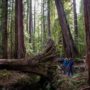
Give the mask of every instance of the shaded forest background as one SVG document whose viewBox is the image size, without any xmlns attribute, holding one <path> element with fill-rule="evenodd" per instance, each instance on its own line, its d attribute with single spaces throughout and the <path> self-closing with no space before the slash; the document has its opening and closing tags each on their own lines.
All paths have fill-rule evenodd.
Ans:
<svg viewBox="0 0 90 90">
<path fill-rule="evenodd" d="M 31 55 L 36 54 L 42 51 L 42 50 L 45 46 L 46 42 L 48 39 L 48 38 L 52 38 L 55 42 L 56 43 L 57 51 L 58 56 L 68 56 L 64 53 L 66 52 L 64 46 L 63 37 L 62 33 L 64 30 L 62 32 L 62 29 L 59 23 L 58 15 L 56 6 L 54 0 L 39 0 L 41 1 L 35 0 L 20 0 L 22 1 L 14 0 L 1 0 L 0 3 L 0 58 L 22 58 L 26 56 L 24 55 L 28 55 L 33 56 Z M 83 0 L 80 1 L 80 9 L 78 13 L 77 12 L 76 4 L 76 0 L 71 0 L 73 1 L 68 0 L 64 0 L 63 3 L 65 13 L 64 13 L 68 22 L 68 24 L 70 27 L 70 32 L 76 46 L 80 54 L 75 56 L 77 59 L 84 56 L 86 51 L 85 38 L 84 26 L 83 9 Z M 18 9 L 19 8 L 21 9 Z"/>
</svg>

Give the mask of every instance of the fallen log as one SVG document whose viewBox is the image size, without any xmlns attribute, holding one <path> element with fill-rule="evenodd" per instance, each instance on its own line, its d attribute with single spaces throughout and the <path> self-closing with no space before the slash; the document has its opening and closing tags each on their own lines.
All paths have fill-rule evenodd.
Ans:
<svg viewBox="0 0 90 90">
<path fill-rule="evenodd" d="M 30 73 L 34 73 L 40 75 L 47 76 L 48 67 L 50 67 L 50 65 L 55 64 L 56 60 L 56 56 L 57 58 L 56 54 L 56 50 L 55 45 L 53 40 L 49 39 L 46 45 L 46 46 L 45 50 L 41 53 L 33 57 L 28 60 L 20 59 L 21 60 L 11 59 L 12 60 L 8 59 L 0 59 L 0 69 L 4 69 L 18 71 Z"/>
<path fill-rule="evenodd" d="M 46 46 L 45 50 L 41 53 L 40 53 L 37 55 L 36 55 L 33 57 L 27 60 L 23 59 L 17 60 L 13 59 L 13 60 L 8 59 L 6 60 L 7 59 L 3 60 L 4 59 L 0 60 L 0 68 L 1 70 L 4 69 L 15 71 L 23 72 L 28 73 L 33 73 L 37 75 L 40 75 L 41 78 L 39 82 L 38 82 L 41 87 L 41 88 L 45 88 L 45 83 L 47 82 L 51 84 L 49 85 L 53 88 L 55 88 L 55 90 L 57 90 L 58 87 L 59 89 L 59 83 L 57 79 L 58 79 L 62 78 L 60 76 L 60 70 L 57 69 L 58 63 L 57 57 L 55 44 L 53 40 L 51 39 L 49 39 L 46 44 Z"/>
</svg>

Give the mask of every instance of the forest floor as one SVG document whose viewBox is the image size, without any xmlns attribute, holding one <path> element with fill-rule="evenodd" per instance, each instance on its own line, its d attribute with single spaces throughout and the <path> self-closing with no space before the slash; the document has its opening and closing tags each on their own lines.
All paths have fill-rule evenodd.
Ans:
<svg viewBox="0 0 90 90">
<path fill-rule="evenodd" d="M 87 72 L 83 72 L 81 73 L 77 73 L 72 76 L 73 77 L 68 77 L 64 75 L 61 77 L 63 77 L 61 86 L 61 90 L 84 90 L 84 88 L 88 87 L 87 80 Z M 85 88 L 85 90 L 86 90 L 86 89 Z M 87 88 L 87 90 L 88 90 L 88 89 Z"/>
<path fill-rule="evenodd" d="M 61 90 L 90 90 L 89 86 L 88 86 L 87 81 L 88 81 L 88 74 L 84 63 L 75 64 L 74 67 L 75 70 L 74 70 L 74 75 L 72 77 L 68 77 L 68 76 L 62 74 L 62 83 L 61 83 Z M 87 88 L 88 87 L 88 88 Z M 87 89 L 86 88 L 87 88 Z M 88 88 L 89 88 L 89 89 Z"/>
<path fill-rule="evenodd" d="M 23 85 L 21 86 L 27 85 L 31 85 L 33 83 L 37 82 L 40 78 L 41 77 L 31 74 L 26 74 L 14 71 L 1 70 L 0 72 L 0 90 L 3 90 L 1 88 L 3 87 L 8 88 L 8 87 L 12 88 L 10 87 L 17 84 L 15 83 L 18 83 L 18 85 Z M 60 84 L 60 90 L 90 90 L 88 89 L 83 89 L 87 87 L 88 87 L 87 82 L 87 71 L 83 69 L 85 65 L 83 64 L 77 64 L 79 65 L 75 65 L 76 70 L 73 76 L 72 77 L 68 77 L 62 74 L 61 75 L 62 79 L 59 80 Z M 16 90 L 23 90 L 25 89 L 15 89 Z M 14 90 L 14 89 L 10 89 L 10 90 Z M 35 89 L 35 90 L 39 90 L 37 89 Z M 27 90 L 29 90 L 29 89 L 26 89 Z M 31 90 L 34 90 L 32 89 L 30 89 Z M 49 90 L 51 89 L 46 89 Z M 6 90 L 8 89 L 4 89 Z M 40 90 L 42 90 L 41 88 Z"/>
</svg>

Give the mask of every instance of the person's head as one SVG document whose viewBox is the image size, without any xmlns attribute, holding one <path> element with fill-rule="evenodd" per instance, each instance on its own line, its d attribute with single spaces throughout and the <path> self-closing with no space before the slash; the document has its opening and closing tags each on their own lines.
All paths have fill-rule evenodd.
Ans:
<svg viewBox="0 0 90 90">
<path fill-rule="evenodd" d="M 68 60 L 67 56 L 65 59 Z"/>
</svg>

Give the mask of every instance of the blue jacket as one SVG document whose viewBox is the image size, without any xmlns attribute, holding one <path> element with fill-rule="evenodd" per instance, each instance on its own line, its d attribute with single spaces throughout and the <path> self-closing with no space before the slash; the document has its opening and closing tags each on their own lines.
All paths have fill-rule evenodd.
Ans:
<svg viewBox="0 0 90 90">
<path fill-rule="evenodd" d="M 69 61 L 65 59 L 64 58 L 63 65 L 65 67 L 67 67 L 69 63 Z"/>
<path fill-rule="evenodd" d="M 69 68 L 72 68 L 74 63 L 75 62 L 71 59 L 70 58 L 68 65 Z"/>
</svg>

